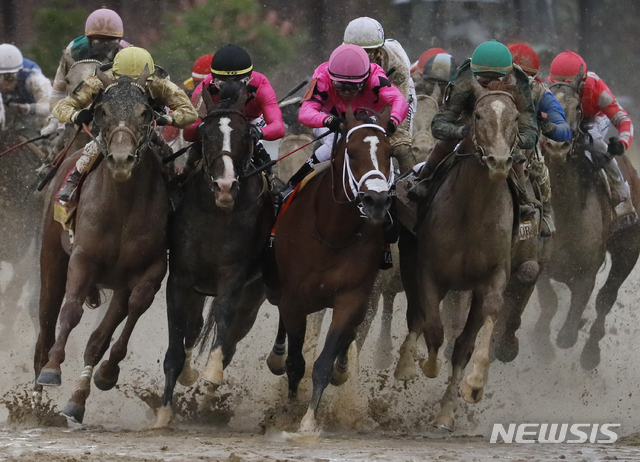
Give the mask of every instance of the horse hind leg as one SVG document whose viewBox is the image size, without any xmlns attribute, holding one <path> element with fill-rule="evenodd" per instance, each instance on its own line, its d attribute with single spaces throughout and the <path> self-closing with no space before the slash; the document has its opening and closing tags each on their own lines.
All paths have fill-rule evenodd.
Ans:
<svg viewBox="0 0 640 462">
<path fill-rule="evenodd" d="M 550 278 L 543 273 L 538 279 L 536 287 L 537 287 L 540 310 L 540 314 L 534 327 L 535 339 L 534 343 L 537 354 L 541 357 L 547 359 L 553 359 L 555 356 L 555 349 L 551 342 L 551 322 L 557 311 L 558 307 L 558 297 L 551 283 Z"/>
<path fill-rule="evenodd" d="M 637 261 L 639 253 L 637 242 L 632 246 L 628 242 L 624 242 L 624 248 L 622 245 L 616 245 L 609 249 L 611 253 L 611 268 L 609 274 L 605 283 L 600 290 L 596 299 L 596 310 L 597 316 L 590 330 L 590 334 L 581 354 L 580 362 L 582 367 L 586 370 L 591 370 L 598 366 L 600 362 L 600 352 L 599 341 L 605 336 L 605 320 L 607 315 L 611 310 L 617 299 L 619 288 L 629 275 L 633 269 Z"/>
<path fill-rule="evenodd" d="M 444 329 L 440 313 L 440 303 L 445 294 L 432 280 L 427 280 L 421 287 L 424 302 L 426 317 L 425 315 L 424 335 L 428 350 L 428 359 L 420 361 L 420 367 L 427 378 L 436 378 L 442 363 L 438 357 L 439 350 L 444 341 Z M 464 308 L 461 306 L 455 306 L 455 313 L 459 312 Z"/>
<path fill-rule="evenodd" d="M 286 362 L 286 339 L 287 335 L 285 327 L 280 316 L 279 325 L 275 341 L 271 351 L 268 356 L 266 361 L 269 369 L 274 375 L 279 376 L 283 375 L 286 371 L 285 360 Z"/>
<path fill-rule="evenodd" d="M 115 291 L 108 309 L 103 319 L 100 324 L 91 335 L 87 344 L 84 355 L 84 362 L 85 366 L 77 383 L 71 398 L 61 413 L 68 419 L 77 423 L 82 423 L 85 412 L 86 401 L 90 393 L 91 383 L 94 368 L 98 363 L 108 348 L 113 334 L 118 325 L 127 317 L 127 302 L 129 295 L 129 290 L 123 291 Z"/>
<path fill-rule="evenodd" d="M 573 347 L 577 340 L 579 330 L 584 326 L 585 322 L 582 316 L 595 285 L 596 277 L 596 270 L 591 274 L 587 274 L 568 283 L 571 293 L 571 300 L 569 312 L 565 321 L 557 336 L 556 344 L 560 348 L 565 349 Z"/>
</svg>

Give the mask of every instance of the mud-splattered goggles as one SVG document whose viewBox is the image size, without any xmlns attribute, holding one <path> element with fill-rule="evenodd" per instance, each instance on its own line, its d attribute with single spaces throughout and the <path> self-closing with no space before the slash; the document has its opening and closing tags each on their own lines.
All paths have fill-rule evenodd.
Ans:
<svg viewBox="0 0 640 462">
<path fill-rule="evenodd" d="M 365 82 L 353 82 L 337 81 L 333 80 L 333 85 L 336 91 L 342 93 L 359 93 L 364 88 Z"/>
<path fill-rule="evenodd" d="M 223 86 L 225 82 L 232 80 L 236 80 L 246 85 L 250 81 L 251 77 L 247 76 L 240 79 L 234 78 L 214 78 L 213 81 L 214 86 L 219 89 Z"/>
</svg>

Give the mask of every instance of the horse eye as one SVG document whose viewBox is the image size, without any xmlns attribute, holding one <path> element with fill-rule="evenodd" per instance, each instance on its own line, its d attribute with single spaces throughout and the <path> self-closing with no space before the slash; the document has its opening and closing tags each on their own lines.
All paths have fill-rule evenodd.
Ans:
<svg viewBox="0 0 640 462">
<path fill-rule="evenodd" d="M 479 113 L 475 113 L 475 117 L 478 121 L 481 117 Z"/>
</svg>

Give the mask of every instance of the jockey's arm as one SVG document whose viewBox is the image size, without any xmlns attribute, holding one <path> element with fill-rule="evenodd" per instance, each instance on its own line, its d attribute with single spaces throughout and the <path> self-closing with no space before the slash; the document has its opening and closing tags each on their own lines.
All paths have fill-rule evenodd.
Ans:
<svg viewBox="0 0 640 462">
<path fill-rule="evenodd" d="M 315 96 L 310 99 L 302 102 L 298 115 L 299 122 L 304 125 L 311 128 L 319 128 L 323 127 L 324 122 L 330 115 L 322 111 L 323 103 L 318 100 Z"/>
<path fill-rule="evenodd" d="M 631 118 L 626 111 L 619 104 L 617 100 L 608 87 L 600 78 L 595 83 L 593 98 L 597 100 L 597 106 L 611 121 L 612 125 L 618 130 L 618 138 L 624 145 L 626 150 L 631 145 L 633 138 L 633 127 Z"/>
<path fill-rule="evenodd" d="M 149 85 L 149 91 L 154 99 L 158 99 L 172 111 L 170 115 L 172 121 L 171 125 L 180 128 L 187 128 L 198 119 L 198 115 L 194 107 L 185 92 L 167 78 L 154 78 Z"/>
<path fill-rule="evenodd" d="M 470 104 L 471 99 L 473 95 L 473 90 L 470 85 L 466 85 L 460 80 L 464 77 L 458 77 L 451 86 L 451 90 L 445 104 L 437 112 L 432 121 L 431 128 L 434 138 L 445 141 L 458 141 L 464 137 L 464 133 L 465 125 L 460 123 L 459 120 L 463 112 Z"/>
<path fill-rule="evenodd" d="M 43 119 L 49 115 L 50 111 L 50 100 L 52 89 L 50 81 L 40 72 L 34 72 L 26 79 L 26 88 L 33 96 L 35 100 L 35 113 L 38 118 Z"/>
<path fill-rule="evenodd" d="M 378 93 L 380 100 L 390 105 L 391 107 L 391 118 L 395 120 L 396 126 L 403 122 L 407 115 L 409 110 L 409 104 L 404 96 L 397 87 L 393 86 L 385 79 L 381 79 Z"/>
<path fill-rule="evenodd" d="M 533 149 L 537 145 L 538 139 L 538 132 L 537 113 L 533 99 L 530 82 L 528 76 L 518 67 L 514 66 L 513 71 L 516 78 L 516 85 L 520 94 L 524 108 L 520 111 L 520 115 L 518 119 L 519 130 L 518 131 L 518 141 L 517 146 L 521 149 Z"/>
<path fill-rule="evenodd" d="M 285 127 L 283 121 L 282 113 L 278 104 L 275 92 L 270 84 L 268 86 L 265 81 L 257 90 L 257 100 L 261 106 L 264 119 L 267 125 L 262 128 L 263 136 L 266 141 L 273 141 L 282 138 L 285 134 Z"/>
<path fill-rule="evenodd" d="M 72 94 L 59 101 L 53 109 L 52 113 L 60 122 L 67 123 L 73 123 L 72 119 L 75 114 L 85 108 L 90 106 L 99 93 L 103 86 L 100 80 L 96 76 L 91 76 L 86 79 L 76 88 Z"/>
<path fill-rule="evenodd" d="M 546 90 L 542 95 L 538 104 L 538 111 L 543 112 L 547 114 L 547 120 L 555 126 L 555 131 L 546 136 L 553 141 L 560 142 L 569 141 L 572 136 L 572 131 L 566 120 L 565 112 L 560 104 L 549 90 Z"/>
</svg>

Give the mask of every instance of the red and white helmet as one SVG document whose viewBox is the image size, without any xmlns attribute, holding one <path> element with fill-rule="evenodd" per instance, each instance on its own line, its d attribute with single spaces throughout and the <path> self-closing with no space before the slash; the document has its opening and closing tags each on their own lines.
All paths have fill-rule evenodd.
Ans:
<svg viewBox="0 0 640 462">
<path fill-rule="evenodd" d="M 104 7 L 91 13 L 86 21 L 85 28 L 85 35 L 90 36 L 99 36 L 120 38 L 124 35 L 123 26 L 123 22 L 120 16 L 114 11 Z"/>
<path fill-rule="evenodd" d="M 336 48 L 332 53 L 329 60 L 328 69 L 331 79 L 335 81 L 356 82 L 356 83 L 365 81 L 369 76 L 371 67 L 369 58 L 367 53 L 362 47 L 349 44 L 343 44 Z"/>
<path fill-rule="evenodd" d="M 192 70 L 192 77 L 195 81 L 199 82 L 205 79 L 210 73 L 211 63 L 214 56 L 213 54 L 206 54 L 197 59 L 194 64 Z"/>
<path fill-rule="evenodd" d="M 524 43 L 515 44 L 509 45 L 508 48 L 512 55 L 513 59 L 513 63 L 517 65 L 528 74 L 535 77 L 540 72 L 540 60 L 536 52 L 528 45 Z"/>
<path fill-rule="evenodd" d="M 552 62 L 550 68 L 550 75 L 548 80 L 554 82 L 561 80 L 564 81 L 571 81 L 579 71 L 581 66 L 584 74 L 587 72 L 587 65 L 581 56 L 576 53 L 567 50 L 556 56 Z"/>
</svg>

